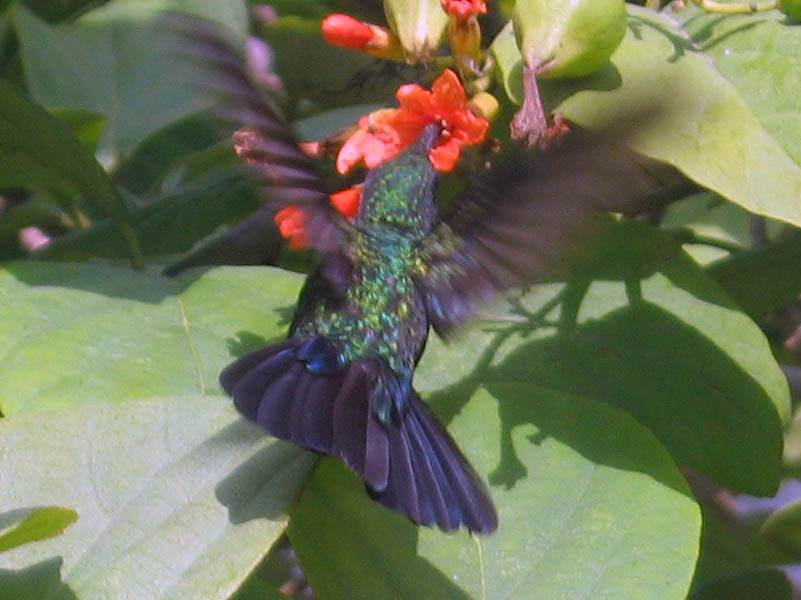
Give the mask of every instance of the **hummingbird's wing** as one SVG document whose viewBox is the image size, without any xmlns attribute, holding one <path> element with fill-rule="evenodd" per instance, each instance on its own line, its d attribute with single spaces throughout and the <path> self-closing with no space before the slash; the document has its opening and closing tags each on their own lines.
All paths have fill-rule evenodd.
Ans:
<svg viewBox="0 0 801 600">
<path fill-rule="evenodd" d="M 674 170 L 585 132 L 571 131 L 563 146 L 544 156 L 523 155 L 492 169 L 472 183 L 455 200 L 453 209 L 424 241 L 422 267 L 415 281 L 425 301 L 430 322 L 439 335 L 445 336 L 472 314 L 478 306 L 508 288 L 564 276 L 567 265 L 573 264 L 583 253 L 586 243 L 603 224 L 607 211 L 635 214 L 660 207 L 689 183 Z"/>
<path fill-rule="evenodd" d="M 245 60 L 234 42 L 219 25 L 198 18 L 178 14 L 166 17 L 171 27 L 179 29 L 186 41 L 184 51 L 188 59 L 196 63 L 203 79 L 197 83 L 203 93 L 211 95 L 216 101 L 214 113 L 226 129 L 232 130 L 235 150 L 253 168 L 254 178 L 270 200 L 269 208 L 273 214 L 290 205 L 302 210 L 305 217 L 306 242 L 322 254 L 339 251 L 346 238 L 347 222 L 331 206 L 325 187 L 312 162 L 299 148 L 294 134 L 265 95 L 252 80 Z"/>
</svg>

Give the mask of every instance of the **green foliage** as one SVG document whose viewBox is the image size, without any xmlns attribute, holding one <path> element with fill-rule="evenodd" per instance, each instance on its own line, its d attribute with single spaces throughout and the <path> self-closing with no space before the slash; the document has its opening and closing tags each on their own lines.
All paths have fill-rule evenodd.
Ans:
<svg viewBox="0 0 801 600">
<path fill-rule="evenodd" d="M 270 550 L 286 532 L 318 598 L 612 598 L 641 599 L 790 598 L 789 582 L 773 565 L 801 558 L 798 502 L 752 519 L 723 517 L 702 488 L 772 496 L 784 475 L 782 430 L 792 413 L 787 382 L 775 357 L 784 339 L 759 326 L 797 299 L 801 176 L 801 86 L 798 76 L 801 28 L 776 11 L 742 16 L 709 15 L 696 8 L 658 13 L 630 5 L 626 36 L 608 64 L 580 79 L 542 83 L 545 107 L 599 132 L 630 117 L 639 122 L 624 141 L 644 155 L 667 162 L 705 191 L 683 199 L 678 191 L 660 224 L 613 218 L 569 278 L 525 289 L 487 307 L 448 344 L 432 335 L 415 377 L 415 386 L 442 419 L 489 488 L 500 515 L 500 529 L 486 538 L 419 528 L 370 501 L 361 483 L 345 467 L 270 438 L 238 417 L 217 379 L 230 360 L 284 336 L 303 279 L 301 259 L 271 255 L 275 266 L 197 268 L 168 279 L 159 270 L 179 257 L 211 255 L 232 227 L 264 204 L 216 127 L 201 112 L 211 101 L 196 84 L 204 65 L 180 58 L 180 34 L 158 17 L 163 10 L 196 13 L 222 24 L 240 41 L 248 32 L 245 1 L 132 0 L 48 2 L 19 1 L 0 4 L 0 260 L 0 497 L 0 598 L 62 600 L 105 598 L 279 598 L 275 581 L 264 577 Z M 283 85 L 275 100 L 305 141 L 319 140 L 394 102 L 394 92 L 403 81 L 430 81 L 448 60 L 384 70 L 367 56 L 325 45 L 319 34 L 319 19 L 350 6 L 344 0 L 276 2 L 279 18 L 255 27 L 271 48 L 274 69 Z M 523 100 L 522 59 L 507 14 L 494 15 L 500 34 L 487 40 L 497 68 L 475 78 L 501 102 L 496 130 L 504 145 L 509 117 Z M 395 2 L 396 24 L 424 54 L 432 41 L 403 20 L 439 7 L 427 1 L 420 10 Z M 50 240 L 36 251 L 19 244 L 20 230 L 33 225 Z M 759 246 L 750 247 L 755 214 L 772 219 Z M 379 20 L 380 12 L 364 5 L 355 15 Z"/>
</svg>

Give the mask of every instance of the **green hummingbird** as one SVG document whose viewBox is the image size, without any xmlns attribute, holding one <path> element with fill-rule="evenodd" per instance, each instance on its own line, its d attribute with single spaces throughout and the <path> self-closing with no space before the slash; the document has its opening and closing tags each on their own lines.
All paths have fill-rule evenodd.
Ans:
<svg viewBox="0 0 801 600">
<path fill-rule="evenodd" d="M 448 433 L 413 388 L 413 375 L 431 329 L 445 338 L 474 314 L 478 306 L 509 288 L 553 277 L 581 254 L 587 239 L 604 226 L 607 210 L 633 214 L 659 204 L 676 181 L 651 165 L 578 136 L 545 159 L 525 155 L 482 173 L 454 200 L 451 214 L 440 215 L 435 200 L 436 172 L 426 156 L 440 133 L 437 123 L 426 126 L 413 146 L 367 173 L 357 215 L 350 221 L 334 210 L 310 160 L 299 149 L 291 132 L 251 82 L 241 58 L 210 24 L 190 23 L 193 54 L 201 56 L 213 75 L 206 85 L 217 90 L 225 117 L 246 129 L 234 137 L 237 153 L 256 168 L 274 201 L 269 211 L 296 205 L 304 213 L 308 243 L 319 257 L 319 265 L 305 282 L 286 340 L 238 358 L 219 377 L 238 410 L 271 434 L 318 453 L 338 458 L 363 479 L 372 499 L 422 525 L 434 525 L 447 532 L 462 527 L 485 535 L 497 529 L 498 517 L 487 489 Z"/>
<path fill-rule="evenodd" d="M 413 372 L 424 348 L 436 306 L 436 290 L 426 288 L 426 241 L 438 219 L 434 199 L 435 172 L 426 155 L 439 133 L 439 126 L 429 125 L 411 148 L 369 172 L 365 181 L 358 213 L 350 223 L 327 220 L 328 236 L 337 238 L 332 250 L 322 252 L 321 267 L 309 277 L 301 293 L 287 340 L 243 357 L 224 370 L 220 381 L 240 412 L 273 435 L 319 453 L 338 457 L 363 479 L 372 499 L 422 525 L 436 525 L 447 532 L 462 526 L 485 534 L 497 529 L 498 519 L 487 490 L 449 435 L 412 387 Z"/>
</svg>

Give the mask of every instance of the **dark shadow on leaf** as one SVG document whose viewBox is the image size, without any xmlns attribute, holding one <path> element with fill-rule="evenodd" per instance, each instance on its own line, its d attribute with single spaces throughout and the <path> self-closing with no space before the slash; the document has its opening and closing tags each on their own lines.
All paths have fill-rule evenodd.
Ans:
<svg viewBox="0 0 801 600">
<path fill-rule="evenodd" d="M 607 403 L 625 410 L 654 432 L 680 465 L 688 466 L 731 488 L 754 490 L 755 482 L 762 482 L 760 492 L 772 494 L 771 480 L 777 480 L 781 454 L 780 423 L 771 399 L 758 383 L 712 341 L 663 308 L 645 302 L 612 311 L 599 320 L 578 327 L 567 337 L 558 335 L 519 346 L 490 376 L 497 382 L 525 382 Z M 560 439 L 593 461 L 628 470 L 641 470 L 636 457 L 609 454 L 601 447 L 584 446 L 582 438 L 574 436 L 570 425 L 553 422 L 547 414 L 541 414 L 535 398 L 531 400 L 530 419 L 543 433 Z M 500 390 L 498 400 L 505 437 L 520 421 L 512 399 L 505 401 Z M 775 473 L 760 473 L 750 470 L 758 467 L 751 457 L 755 454 L 774 459 Z M 508 473 L 515 464 L 507 458 L 496 473 Z M 502 447 L 512 451 L 510 442 L 505 440 Z M 494 393 L 493 384 L 486 386 Z"/>
<path fill-rule="evenodd" d="M 61 557 L 54 557 L 19 570 L 0 569 L 0 598 L 11 600 L 41 600 L 45 598 L 49 600 L 77 600 L 77 596 L 61 579 L 60 569 L 63 561 Z"/>
<path fill-rule="evenodd" d="M 57 268 L 35 261 L 22 261 L 3 264 L 3 269 L 20 281 L 33 287 L 61 287 L 85 291 L 115 298 L 122 298 L 155 304 L 178 292 L 178 287 L 172 282 L 165 278 L 164 285 L 154 286 L 152 274 L 141 273 L 132 269 L 126 273 L 126 277 L 122 278 L 120 269 L 95 264 L 90 266 L 76 263 L 59 263 Z"/>
<path fill-rule="evenodd" d="M 291 444 L 272 439 L 267 445 L 238 466 L 215 487 L 215 497 L 228 509 L 229 521 L 234 524 L 262 518 L 273 520 L 286 517 L 286 506 L 294 504 L 299 488 L 296 484 L 298 470 L 310 471 L 317 459 L 316 455 Z M 239 443 L 253 444 L 267 437 L 263 429 L 244 419 L 240 419 L 215 436 L 221 444 Z"/>
<path fill-rule="evenodd" d="M 338 460 L 325 459 L 304 491 L 303 497 L 291 519 L 288 535 L 309 578 L 312 587 L 319 591 L 320 596 L 364 598 L 370 597 L 368 588 L 349 596 L 342 595 L 355 590 L 353 583 L 336 581 L 336 576 L 342 574 L 341 567 L 334 566 L 348 560 L 348 572 L 363 576 L 366 583 L 377 577 L 382 591 L 393 590 L 393 597 L 406 598 L 424 597 L 446 600 L 469 600 L 469 596 L 428 560 L 418 555 L 419 528 L 404 517 L 380 506 L 370 500 L 361 481 Z M 470 535 L 463 530 L 449 534 L 440 534 L 455 537 Z M 425 586 L 425 594 L 421 596 L 421 586 Z M 413 579 L 407 576 L 414 572 Z"/>
<path fill-rule="evenodd" d="M 670 311 L 630 294 L 627 304 L 609 310 L 599 318 L 577 324 L 561 323 L 557 334 L 547 335 L 554 329 L 542 320 L 513 324 L 498 332 L 469 376 L 427 398 L 445 422 L 450 420 L 481 385 L 497 395 L 501 423 L 500 462 L 489 477 L 491 483 L 509 488 L 528 473 L 512 446 L 511 431 L 523 422 L 536 424 L 541 436 L 557 437 L 593 461 L 623 469 L 642 470 L 637 456 L 615 456 L 608 448 L 588 446 L 566 424 L 551 422 L 548 414 L 541 414 L 536 397 L 531 398 L 531 408 L 521 411 L 518 399 L 512 398 L 496 383 L 523 382 L 543 388 L 543 393 L 565 393 L 610 404 L 627 412 L 657 435 L 679 465 L 691 467 L 725 486 L 753 494 L 771 494 L 778 479 L 781 454 L 780 421 L 768 392 L 712 339 Z M 735 310 L 730 301 L 666 235 L 654 235 L 644 224 L 622 222 L 611 231 L 588 263 L 577 269 L 582 279 L 566 285 L 562 300 L 572 299 L 571 288 L 583 293 L 581 280 L 625 282 L 625 290 L 639 289 L 641 282 L 658 274 L 700 302 Z M 492 365 L 497 351 L 512 334 L 525 336 L 537 331 L 540 337 L 520 345 L 498 365 Z"/>
<path fill-rule="evenodd" d="M 727 31 L 721 35 L 713 38 L 716 25 L 727 22 L 726 16 L 720 16 L 710 20 L 706 24 L 693 34 L 693 39 L 700 45 L 702 50 L 706 50 L 724 41 L 734 35 L 748 31 L 769 20 L 759 18 L 755 16 L 749 17 L 748 21 L 744 22 L 739 26 Z"/>
<path fill-rule="evenodd" d="M 637 40 L 642 40 L 642 35 L 641 31 L 642 27 L 648 27 L 658 32 L 667 38 L 673 46 L 674 50 L 674 54 L 667 59 L 671 63 L 675 62 L 684 55 L 688 51 L 694 52 L 696 49 L 692 40 L 680 35 L 673 31 L 662 26 L 657 22 L 629 15 L 628 25 Z"/>
<path fill-rule="evenodd" d="M 557 106 L 573 94 L 582 91 L 611 91 L 619 88 L 622 84 L 622 77 L 616 66 L 609 61 L 605 66 L 590 76 L 576 79 L 560 81 L 554 80 L 539 80 L 538 85 L 543 105 L 551 109 Z"/>
</svg>

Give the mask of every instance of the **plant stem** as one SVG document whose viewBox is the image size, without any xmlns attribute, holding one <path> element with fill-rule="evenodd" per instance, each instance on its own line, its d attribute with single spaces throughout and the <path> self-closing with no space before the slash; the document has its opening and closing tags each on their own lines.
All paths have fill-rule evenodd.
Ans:
<svg viewBox="0 0 801 600">
<path fill-rule="evenodd" d="M 777 0 L 769 0 L 762 2 L 747 2 L 725 3 L 712 0 L 690 0 L 695 4 L 706 11 L 711 12 L 725 14 L 748 14 L 775 9 L 778 3 Z"/>
</svg>

